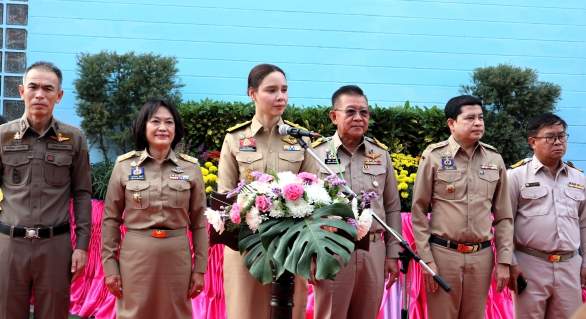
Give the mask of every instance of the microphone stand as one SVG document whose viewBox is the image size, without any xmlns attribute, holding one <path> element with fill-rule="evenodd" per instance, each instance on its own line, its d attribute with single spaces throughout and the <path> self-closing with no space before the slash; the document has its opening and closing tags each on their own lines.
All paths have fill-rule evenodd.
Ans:
<svg viewBox="0 0 586 319">
<path fill-rule="evenodd" d="M 403 292 L 403 308 L 401 311 L 401 319 L 408 319 L 408 308 L 406 294 L 407 273 L 411 259 L 413 259 L 417 262 L 429 273 L 433 276 L 433 280 L 446 292 L 450 292 L 452 289 L 440 276 L 431 270 L 418 254 L 416 254 L 406 241 L 396 234 L 394 230 L 390 227 L 375 214 L 372 214 L 373 218 L 390 233 L 403 249 L 403 251 L 399 253 L 399 259 L 401 262 L 401 267 L 400 271 L 402 272 L 405 285 Z M 337 175 L 310 149 L 308 147 L 307 143 L 299 136 L 291 135 L 297 138 L 298 143 L 328 172 L 332 175 Z M 346 184 L 346 189 L 351 195 L 357 196 Z"/>
</svg>

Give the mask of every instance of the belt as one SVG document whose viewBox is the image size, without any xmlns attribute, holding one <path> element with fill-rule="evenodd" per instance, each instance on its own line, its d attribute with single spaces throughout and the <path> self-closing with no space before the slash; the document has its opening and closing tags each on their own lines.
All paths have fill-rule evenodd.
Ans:
<svg viewBox="0 0 586 319">
<path fill-rule="evenodd" d="M 381 233 L 379 232 L 375 232 L 377 233 L 369 233 L 369 242 L 376 242 L 376 241 L 381 239 Z"/>
<path fill-rule="evenodd" d="M 185 227 L 180 229 L 169 230 L 159 229 L 150 229 L 144 230 L 132 229 L 128 229 L 128 232 L 146 236 L 150 236 L 156 238 L 160 238 L 175 237 L 187 234 Z"/>
<path fill-rule="evenodd" d="M 69 222 L 52 227 L 44 227 L 40 228 L 32 227 L 24 227 L 12 226 L 0 223 L 0 232 L 11 237 L 36 238 L 50 238 L 70 231 L 70 226 Z"/>
<path fill-rule="evenodd" d="M 569 253 L 557 254 L 553 254 L 541 252 L 524 246 L 519 245 L 515 245 L 516 250 L 532 256 L 537 257 L 544 260 L 552 262 L 558 262 L 567 260 L 572 258 L 576 255 L 575 251 Z"/>
<path fill-rule="evenodd" d="M 480 250 L 491 246 L 491 241 L 486 241 L 482 243 L 469 245 L 467 244 L 463 244 L 443 239 L 432 234 L 429 241 L 436 244 L 455 250 L 465 253 L 475 252 Z"/>
</svg>

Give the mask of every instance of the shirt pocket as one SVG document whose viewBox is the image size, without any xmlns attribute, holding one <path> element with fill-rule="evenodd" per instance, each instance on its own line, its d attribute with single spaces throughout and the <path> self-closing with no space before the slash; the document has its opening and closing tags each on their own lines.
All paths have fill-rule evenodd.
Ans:
<svg viewBox="0 0 586 319">
<path fill-rule="evenodd" d="M 523 199 L 523 205 L 519 209 L 518 213 L 526 217 L 539 216 L 547 214 L 548 210 L 547 196 L 547 188 L 543 187 L 532 187 L 530 188 L 526 188 L 521 190 L 521 196 Z"/>
<path fill-rule="evenodd" d="M 566 189 L 565 188 L 566 202 L 566 207 L 568 214 L 571 218 L 577 219 L 579 218 L 578 209 L 579 211 L 579 206 L 585 199 L 585 194 L 582 192 Z"/>
<path fill-rule="evenodd" d="M 338 165 L 333 164 L 331 165 L 327 165 L 334 173 L 336 175 L 340 178 L 342 178 L 340 172 L 344 173 L 345 171 L 345 166 L 341 165 L 338 168 Z M 319 166 L 319 172 L 318 177 L 323 180 L 332 174 L 325 169 L 325 168 L 320 165 Z"/>
<path fill-rule="evenodd" d="M 492 199 L 497 185 L 500 178 L 498 172 L 490 172 L 485 170 L 485 173 L 481 175 L 478 175 L 479 179 L 478 190 L 481 197 Z"/>
<path fill-rule="evenodd" d="M 462 173 L 458 171 L 439 171 L 437 174 L 437 179 L 434 180 L 434 195 L 440 198 L 450 200 L 459 199 L 463 197 L 465 185 L 461 182 L 462 178 Z"/>
<path fill-rule="evenodd" d="M 126 207 L 130 207 L 134 209 L 146 209 L 149 205 L 149 186 L 150 186 L 148 181 L 128 181 L 126 184 L 126 196 L 125 194 L 126 202 Z"/>
<path fill-rule="evenodd" d="M 241 179 L 247 180 L 249 183 L 248 177 L 249 173 L 253 171 L 258 171 L 264 173 L 263 161 L 262 160 L 264 155 L 260 152 L 240 152 L 235 154 L 236 159 L 238 163 L 240 180 Z"/>
<path fill-rule="evenodd" d="M 278 166 L 279 168 L 279 172 L 288 171 L 297 174 L 304 159 L 304 151 L 283 151 L 278 153 L 279 158 L 279 162 Z"/>
<path fill-rule="evenodd" d="M 46 153 L 44 163 L 45 179 L 48 184 L 55 186 L 61 186 L 68 182 L 71 178 L 70 171 L 71 163 L 72 165 L 73 154 L 53 153 Z"/>
<path fill-rule="evenodd" d="M 169 180 L 169 203 L 170 207 L 177 208 L 183 208 L 187 210 L 190 197 L 190 186 L 189 182 L 181 180 Z"/>
<path fill-rule="evenodd" d="M 362 168 L 363 178 L 363 184 L 366 192 L 370 192 L 373 191 L 377 193 L 377 195 L 381 195 L 384 190 L 386 173 L 385 167 L 381 165 L 370 165 L 368 169 Z"/>
<path fill-rule="evenodd" d="M 22 153 L 12 154 L 6 152 L 2 154 L 2 160 L 4 173 L 3 175 L 5 176 L 4 181 L 9 185 L 24 185 L 28 181 L 30 174 L 31 167 L 30 162 L 30 158 L 28 158 L 26 153 Z"/>
</svg>

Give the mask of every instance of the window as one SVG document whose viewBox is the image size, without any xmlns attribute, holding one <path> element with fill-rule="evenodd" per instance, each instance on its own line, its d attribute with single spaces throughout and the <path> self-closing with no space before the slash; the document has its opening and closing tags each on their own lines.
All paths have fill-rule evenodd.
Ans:
<svg viewBox="0 0 586 319">
<path fill-rule="evenodd" d="M 22 82 L 22 77 L 27 66 L 27 57 L 26 53 L 28 37 L 28 0 L 0 0 L 0 69 L 1 79 L 0 84 L 1 88 L 0 102 L 2 106 L 2 115 L 9 121 L 15 119 L 20 118 L 24 112 L 24 103 L 20 97 L 18 87 Z"/>
</svg>

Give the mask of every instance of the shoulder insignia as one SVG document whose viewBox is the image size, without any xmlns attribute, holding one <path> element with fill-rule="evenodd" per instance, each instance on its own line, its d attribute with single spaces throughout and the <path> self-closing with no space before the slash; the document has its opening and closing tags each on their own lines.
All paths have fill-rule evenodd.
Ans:
<svg viewBox="0 0 586 319">
<path fill-rule="evenodd" d="M 314 148 L 330 140 L 332 138 L 325 138 L 321 137 L 316 140 L 316 141 L 312 143 L 312 147 Z"/>
<path fill-rule="evenodd" d="M 583 172 L 583 171 L 575 166 L 572 162 L 568 161 L 566 164 L 570 167 L 575 169 L 579 171 L 579 172 Z"/>
<path fill-rule="evenodd" d="M 242 123 L 240 123 L 231 127 L 226 130 L 227 132 L 231 132 L 239 128 L 249 124 L 253 121 L 250 120 Z"/>
<path fill-rule="evenodd" d="M 303 130 L 307 130 L 308 129 L 297 124 L 287 120 L 284 120 L 284 124 L 285 123 L 289 125 Z"/>
<path fill-rule="evenodd" d="M 183 160 L 196 164 L 198 164 L 198 160 L 195 158 L 185 154 L 181 153 L 179 153 L 179 155 Z"/>
<path fill-rule="evenodd" d="M 446 140 L 441 142 L 429 145 L 426 149 L 427 151 L 431 151 L 437 148 L 439 148 L 445 146 L 449 144 L 450 143 Z"/>
<path fill-rule="evenodd" d="M 521 166 L 526 164 L 527 163 L 533 159 L 531 158 L 526 158 L 524 159 L 523 159 L 516 163 L 510 166 L 511 169 L 513 169 Z"/>
<path fill-rule="evenodd" d="M 496 152 L 497 153 L 499 153 L 497 149 L 493 146 L 490 145 L 482 142 L 478 142 L 484 147 L 490 149 Z"/>
<path fill-rule="evenodd" d="M 383 149 L 388 151 L 388 147 L 384 144 L 379 141 L 375 138 L 373 137 L 374 140 L 377 145 Z"/>
<path fill-rule="evenodd" d="M 140 155 L 140 152 L 135 151 L 137 150 L 133 150 L 129 152 L 122 155 L 118 156 L 118 158 L 117 158 L 119 162 L 123 161 L 132 157 L 136 155 L 136 156 Z"/>
</svg>

